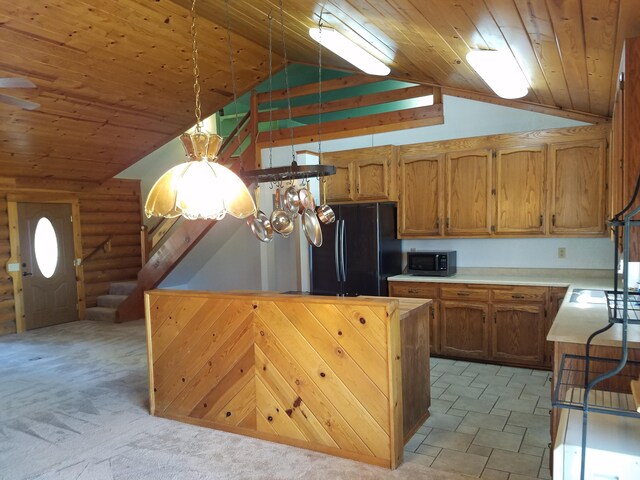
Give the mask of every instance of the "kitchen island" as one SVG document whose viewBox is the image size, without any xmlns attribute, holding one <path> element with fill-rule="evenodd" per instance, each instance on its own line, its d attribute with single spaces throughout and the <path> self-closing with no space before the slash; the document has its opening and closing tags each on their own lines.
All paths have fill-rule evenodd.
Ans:
<svg viewBox="0 0 640 480">
<path fill-rule="evenodd" d="M 314 450 L 392 468 L 401 462 L 404 443 L 429 415 L 429 356 L 428 323 L 430 300 L 371 297 L 345 298 L 251 292 L 220 293 L 173 290 L 156 290 L 145 293 L 149 371 L 150 411 L 154 415 Z"/>
</svg>

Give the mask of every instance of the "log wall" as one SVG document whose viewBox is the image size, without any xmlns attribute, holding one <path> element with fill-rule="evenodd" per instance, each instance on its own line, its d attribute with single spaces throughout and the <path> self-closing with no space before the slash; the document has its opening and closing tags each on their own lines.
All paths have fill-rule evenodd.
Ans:
<svg viewBox="0 0 640 480">
<path fill-rule="evenodd" d="M 153 290 L 145 294 L 149 364 L 151 414 L 288 444 L 393 468 L 401 462 L 403 444 L 399 301 L 394 299 L 357 299 L 326 297 L 238 294 Z"/>
<path fill-rule="evenodd" d="M 70 184 L 71 190 L 66 191 L 57 187 L 53 189 L 12 187 L 10 182 L 2 182 L 0 192 L 0 294 L 0 335 L 16 333 L 16 321 L 14 291 L 11 277 L 5 269 L 11 255 L 10 249 L 7 202 L 7 196 L 15 195 L 40 202 L 61 197 L 77 199 L 80 206 L 80 217 L 83 257 L 89 254 L 109 236 L 111 236 L 111 252 L 100 251 L 89 259 L 82 268 L 84 281 L 82 285 L 85 297 L 79 299 L 87 307 L 95 306 L 97 296 L 107 293 L 110 281 L 135 280 L 141 267 L 140 244 L 141 209 L 139 180 L 112 179 L 99 186 L 93 186 Z"/>
</svg>

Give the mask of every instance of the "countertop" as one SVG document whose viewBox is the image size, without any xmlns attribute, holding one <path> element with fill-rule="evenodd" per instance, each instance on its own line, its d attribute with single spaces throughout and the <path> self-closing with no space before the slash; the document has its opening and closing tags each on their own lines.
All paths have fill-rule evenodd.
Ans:
<svg viewBox="0 0 640 480">
<path fill-rule="evenodd" d="M 602 290 L 609 290 L 613 288 L 613 272 L 609 270 L 563 269 L 546 269 L 460 268 L 456 275 L 449 277 L 431 277 L 407 275 L 398 275 L 387 279 L 392 281 L 481 284 L 566 287 L 568 291 L 547 337 L 548 341 L 584 344 L 591 333 L 608 324 L 607 306 L 602 304 L 580 304 L 570 302 L 571 293 L 574 288 Z M 610 330 L 598 336 L 592 343 L 597 345 L 620 346 L 623 328 L 619 324 L 613 326 Z M 640 325 L 628 325 L 628 345 L 633 348 L 640 348 Z"/>
</svg>

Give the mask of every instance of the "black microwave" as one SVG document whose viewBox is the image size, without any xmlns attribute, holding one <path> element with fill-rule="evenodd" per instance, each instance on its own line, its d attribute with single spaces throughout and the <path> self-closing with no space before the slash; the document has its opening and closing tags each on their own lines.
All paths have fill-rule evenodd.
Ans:
<svg viewBox="0 0 640 480">
<path fill-rule="evenodd" d="M 456 265 L 456 251 L 412 251 L 407 253 L 407 274 L 430 276 L 450 276 L 455 274 L 457 270 Z"/>
</svg>

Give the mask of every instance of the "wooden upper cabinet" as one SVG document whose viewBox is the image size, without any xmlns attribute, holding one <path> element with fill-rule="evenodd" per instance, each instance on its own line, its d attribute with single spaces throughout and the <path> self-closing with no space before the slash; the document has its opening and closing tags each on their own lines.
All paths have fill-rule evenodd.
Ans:
<svg viewBox="0 0 640 480">
<path fill-rule="evenodd" d="M 449 153 L 445 155 L 446 171 L 445 175 L 446 181 L 446 207 L 445 234 L 451 236 L 460 236 L 487 235 L 491 234 L 492 174 L 492 152 L 489 148 L 480 150 Z"/>
<path fill-rule="evenodd" d="M 411 237 L 438 236 L 442 234 L 443 228 L 443 200 L 444 170 L 443 165 L 444 154 L 409 160 L 400 159 L 399 196 L 399 220 L 398 231 L 400 237 Z"/>
<path fill-rule="evenodd" d="M 389 155 L 387 158 L 378 158 L 353 162 L 353 175 L 355 182 L 356 190 L 354 199 L 360 201 L 370 200 L 374 201 L 390 199 L 390 188 L 391 180 L 390 176 L 391 166 L 391 159 Z"/>
<path fill-rule="evenodd" d="M 335 164 L 336 168 L 336 174 L 329 177 L 324 177 L 324 203 L 329 203 L 342 202 L 351 200 L 352 167 L 350 163 L 343 165 Z"/>
<path fill-rule="evenodd" d="M 604 139 L 600 140 L 561 143 L 550 145 L 549 154 L 549 161 L 551 178 L 550 205 L 551 222 L 550 229 L 551 234 L 591 235 L 605 233 L 605 152 L 606 148 Z"/>
<path fill-rule="evenodd" d="M 545 177 L 546 163 L 545 147 L 500 148 L 496 150 L 495 163 L 495 234 L 519 234 L 532 235 L 545 233 L 544 221 L 545 203 Z"/>
<path fill-rule="evenodd" d="M 335 203 L 397 200 L 396 175 L 396 147 L 390 145 L 378 147 L 323 153 L 321 160 L 322 164 L 332 165 L 336 166 L 336 174 L 323 178 L 322 202 L 327 203 Z"/>
</svg>

